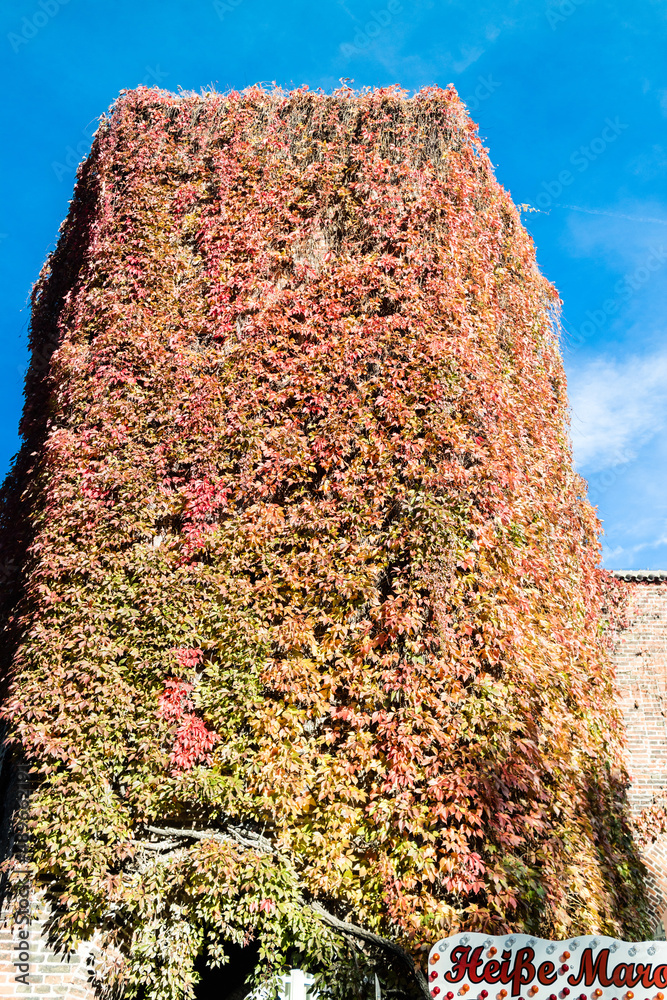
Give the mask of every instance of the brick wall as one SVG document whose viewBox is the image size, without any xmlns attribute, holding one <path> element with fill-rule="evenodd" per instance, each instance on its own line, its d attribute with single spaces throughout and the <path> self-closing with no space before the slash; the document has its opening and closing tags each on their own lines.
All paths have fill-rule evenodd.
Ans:
<svg viewBox="0 0 667 1000">
<path fill-rule="evenodd" d="M 47 945 L 44 919 L 45 915 L 33 900 L 33 914 L 27 938 L 20 935 L 24 925 L 13 925 L 6 909 L 0 919 L 0 995 L 2 999 L 20 998 L 32 1000 L 57 1000 L 94 1000 L 96 995 L 91 982 L 93 969 L 94 949 L 84 946 L 76 953 L 68 957 L 58 954 Z M 30 969 L 27 978 L 24 974 L 27 965 Z"/>
<path fill-rule="evenodd" d="M 667 792 L 667 601 L 667 573 L 634 573 L 616 573 L 632 584 L 627 628 L 619 634 L 615 655 L 620 702 L 626 724 L 628 743 L 628 763 L 632 781 L 629 798 L 632 811 L 637 815 L 648 809 Z M 92 977 L 94 949 L 84 949 L 66 959 L 54 952 L 45 942 L 43 919 L 35 918 L 30 926 L 29 949 L 30 976 L 28 986 L 16 981 L 17 968 L 13 965 L 22 943 L 17 926 L 12 929 L 6 911 L 0 917 L 0 998 L 22 997 L 37 1000 L 44 997 L 59 997 L 65 1000 L 94 1000 Z M 667 834 L 662 834 L 643 852 L 649 872 L 649 891 L 657 935 L 664 937 L 664 927 L 667 922 Z M 4 794 L 5 802 L 12 802 L 16 797 L 5 787 Z"/>
<path fill-rule="evenodd" d="M 626 725 L 628 748 L 628 765 L 632 783 L 629 795 L 632 811 L 637 816 L 655 804 L 661 805 L 667 792 L 667 633 L 667 572 L 641 572 L 615 573 L 632 584 L 628 616 L 628 627 L 619 634 L 615 656 L 620 702 Z M 662 926 L 662 937 L 667 919 L 667 832 L 658 837 L 643 853 L 650 874 L 648 886 L 656 927 Z"/>
</svg>

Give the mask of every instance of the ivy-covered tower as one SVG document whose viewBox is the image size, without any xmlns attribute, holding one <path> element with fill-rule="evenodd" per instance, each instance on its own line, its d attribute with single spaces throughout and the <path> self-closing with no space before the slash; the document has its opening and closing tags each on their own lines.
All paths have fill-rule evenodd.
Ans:
<svg viewBox="0 0 667 1000">
<path fill-rule="evenodd" d="M 366 996 L 377 972 L 384 989 L 429 996 L 418 962 L 434 938 L 463 927 L 559 935 L 599 931 L 627 937 L 646 934 L 640 867 L 630 834 L 606 629 L 615 602 L 613 582 L 599 570 L 598 523 L 571 462 L 565 380 L 557 341 L 558 297 L 536 266 L 534 248 L 455 91 L 430 88 L 410 98 L 396 89 L 318 95 L 302 90 L 177 96 L 144 88 L 122 94 L 99 128 L 59 240 L 35 288 L 23 447 L 3 492 L 2 559 L 16 569 L 5 586 L 4 716 L 11 759 L 32 765 L 31 840 L 35 876 L 65 944 L 96 936 L 112 959 L 99 975 L 151 1000 L 175 1000 L 191 987 L 194 961 L 214 963 L 233 947 L 250 947 L 265 972 L 292 962 L 323 976 L 321 995 Z"/>
</svg>

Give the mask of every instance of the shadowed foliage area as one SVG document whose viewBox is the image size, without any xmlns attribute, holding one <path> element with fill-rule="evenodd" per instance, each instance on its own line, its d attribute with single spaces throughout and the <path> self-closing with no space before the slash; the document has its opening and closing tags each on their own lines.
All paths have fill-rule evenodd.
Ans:
<svg viewBox="0 0 667 1000">
<path fill-rule="evenodd" d="M 617 599 L 599 565 L 598 522 L 572 466 L 556 292 L 538 272 L 532 244 L 453 88 L 312 94 L 304 90 L 175 96 L 144 88 L 122 94 L 99 129 L 56 249 L 35 288 L 23 450 L 5 487 L 1 558 L 21 572 L 7 575 L 4 709 L 14 755 L 23 754 L 36 770 L 32 834 L 36 877 L 52 902 L 55 929 L 66 944 L 98 932 L 108 949 L 102 979 L 154 1000 L 189 995 L 202 962 L 222 961 L 231 946 L 254 946 L 261 977 L 293 963 L 323 975 L 321 990 L 335 996 L 370 996 L 376 970 L 387 996 L 429 996 L 418 962 L 434 938 L 458 929 L 525 930 L 547 936 L 600 932 L 633 937 L 646 933 L 641 870 L 630 835 L 606 628 Z"/>
</svg>

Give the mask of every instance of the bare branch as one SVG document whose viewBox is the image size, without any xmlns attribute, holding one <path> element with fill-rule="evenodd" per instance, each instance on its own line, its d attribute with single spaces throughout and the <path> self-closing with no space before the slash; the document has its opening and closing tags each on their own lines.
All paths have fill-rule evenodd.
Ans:
<svg viewBox="0 0 667 1000">
<path fill-rule="evenodd" d="M 175 848 L 180 845 L 180 841 L 174 840 L 167 840 L 156 842 L 141 840 L 133 840 L 132 844 L 143 849 L 155 851 L 167 851 Z"/>
<path fill-rule="evenodd" d="M 395 942 L 380 936 L 357 925 L 341 920 L 329 912 L 318 902 L 314 901 L 310 905 L 323 922 L 339 933 L 357 938 L 391 953 L 398 958 L 417 984 L 421 995 L 427 1000 L 431 1000 L 427 981 L 422 971 L 407 952 Z"/>
<path fill-rule="evenodd" d="M 274 855 L 276 852 L 273 846 L 265 837 L 252 831 L 228 824 L 225 832 L 214 830 L 198 830 L 181 828 L 146 826 L 146 831 L 158 836 L 168 836 L 199 840 L 213 840 L 221 842 L 234 842 L 247 849 L 254 850 L 260 853 Z"/>
</svg>

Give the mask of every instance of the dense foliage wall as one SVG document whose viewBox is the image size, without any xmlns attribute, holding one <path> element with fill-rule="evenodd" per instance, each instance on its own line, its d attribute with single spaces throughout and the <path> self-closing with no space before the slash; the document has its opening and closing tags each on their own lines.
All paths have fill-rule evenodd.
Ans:
<svg viewBox="0 0 667 1000">
<path fill-rule="evenodd" d="M 40 774 L 33 802 L 36 873 L 53 898 L 59 933 L 72 940 L 101 929 L 118 949 L 121 974 L 154 997 L 175 997 L 190 980 L 192 960 L 205 944 L 214 959 L 224 941 L 257 941 L 267 963 L 295 957 L 311 968 L 365 969 L 355 941 L 374 957 L 373 940 L 338 935 L 340 919 L 399 943 L 417 957 L 436 936 L 461 927 L 526 929 L 548 935 L 603 931 L 631 936 L 644 933 L 640 874 L 625 814 L 625 781 L 604 626 L 610 588 L 599 568 L 598 524 L 570 458 L 565 380 L 557 342 L 557 295 L 536 268 L 534 249 L 454 90 L 425 89 L 410 100 L 398 90 L 176 95 L 142 89 L 122 95 L 100 127 L 57 245 L 35 289 L 23 449 L 5 489 L 3 558 L 21 567 L 7 610 L 5 713 L 15 744 Z"/>
</svg>

